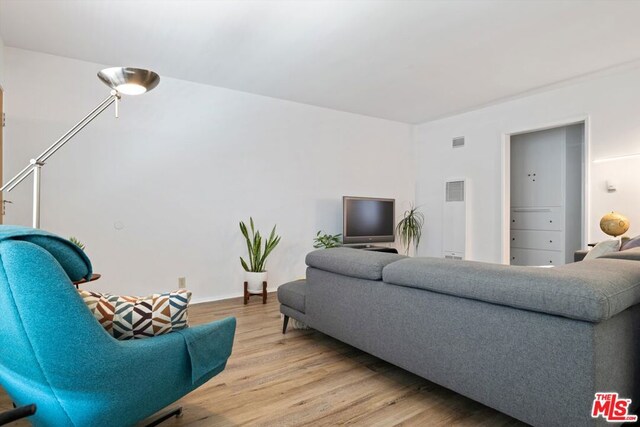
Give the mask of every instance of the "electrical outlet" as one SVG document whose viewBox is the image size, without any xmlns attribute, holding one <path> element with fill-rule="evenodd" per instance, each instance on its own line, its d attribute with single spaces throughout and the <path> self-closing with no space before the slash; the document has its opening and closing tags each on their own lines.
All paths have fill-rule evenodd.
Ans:
<svg viewBox="0 0 640 427">
<path fill-rule="evenodd" d="M 178 285 L 179 289 L 185 289 L 186 287 L 186 277 L 179 277 L 178 280 Z"/>
</svg>

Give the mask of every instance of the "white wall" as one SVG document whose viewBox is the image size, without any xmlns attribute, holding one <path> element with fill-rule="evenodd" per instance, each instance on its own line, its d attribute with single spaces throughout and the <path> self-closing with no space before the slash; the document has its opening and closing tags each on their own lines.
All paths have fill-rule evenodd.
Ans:
<svg viewBox="0 0 640 427">
<path fill-rule="evenodd" d="M 1 37 L 0 38 L 0 86 L 3 86 L 4 78 L 4 70 L 5 66 L 4 53 L 5 48 L 4 43 Z"/>
<path fill-rule="evenodd" d="M 145 96 L 123 98 L 119 120 L 105 112 L 51 159 L 43 170 L 42 227 L 65 236 L 76 236 L 87 245 L 87 251 L 102 279 L 88 288 L 118 293 L 139 294 L 176 289 L 178 276 L 187 276 L 187 287 L 194 291 L 194 301 L 241 295 L 243 276 L 238 257 L 246 252 L 237 224 L 252 215 L 265 233 L 276 222 L 283 241 L 269 260 L 270 287 L 304 276 L 304 259 L 317 229 L 341 233 L 341 196 L 346 195 L 396 197 L 399 212 L 414 198 L 414 178 L 411 159 L 411 129 L 409 125 L 254 95 L 163 77 L 159 87 Z M 104 66 L 6 47 L 6 94 L 12 108 L 7 111 L 5 150 L 5 181 L 109 94 L 94 74 Z M 30 225 L 31 185 L 26 182 L 7 196 L 13 201 L 5 222 Z M 113 226 L 117 221 L 125 226 L 120 232 Z"/>
<path fill-rule="evenodd" d="M 4 52 L 5 46 L 2 38 L 1 35 L 0 36 L 0 86 L 3 86 L 4 78 L 4 67 L 5 69 Z M 2 12 L 1 13 L 2 5 L 0 5 L 0 15 Z M 0 34 L 1 34 L 2 33 L 2 29 L 0 26 Z"/>
<path fill-rule="evenodd" d="M 607 238 L 599 229 L 599 218 L 608 211 L 615 210 L 628 216 L 631 222 L 630 235 L 640 235 L 640 156 L 604 161 L 613 157 L 640 154 L 640 69 L 635 68 L 599 76 L 556 89 L 416 126 L 414 130 L 416 145 L 416 203 L 422 206 L 426 214 L 425 236 L 419 254 L 438 257 L 441 252 L 443 181 L 446 177 L 467 177 L 469 189 L 469 259 L 494 262 L 502 262 L 503 232 L 502 170 L 504 134 L 544 127 L 571 121 L 577 118 L 588 117 L 587 135 L 591 161 L 588 167 L 590 173 L 588 233 L 590 242 Z M 451 139 L 458 136 L 466 136 L 466 148 L 451 149 Z M 606 193 L 605 182 L 608 178 L 619 184 L 617 193 Z"/>
<path fill-rule="evenodd" d="M 2 38 L 0 34 L 0 86 L 2 86 L 4 81 L 4 66 L 5 68 L 4 61 L 4 52 L 5 46 Z M 2 28 L 0 28 L 0 33 L 1 35 Z M 1 4 L 0 6 L 0 15 L 1 13 Z"/>
</svg>

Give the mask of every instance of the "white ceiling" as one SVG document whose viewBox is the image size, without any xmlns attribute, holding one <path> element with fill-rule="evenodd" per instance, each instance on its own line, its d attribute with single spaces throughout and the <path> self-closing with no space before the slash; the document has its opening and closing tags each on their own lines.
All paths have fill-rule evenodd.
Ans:
<svg viewBox="0 0 640 427">
<path fill-rule="evenodd" d="M 162 75 L 351 112 L 410 123 L 417 123 L 470 109 L 554 83 L 640 58 L 640 1 L 277 1 L 64 1 L 0 0 L 0 31 L 6 45 L 104 64 L 151 67 Z"/>
</svg>

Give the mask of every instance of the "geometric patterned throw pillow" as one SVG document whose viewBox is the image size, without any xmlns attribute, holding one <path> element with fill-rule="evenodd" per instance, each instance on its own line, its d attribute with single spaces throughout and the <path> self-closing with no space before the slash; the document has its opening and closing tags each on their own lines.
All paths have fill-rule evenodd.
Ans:
<svg viewBox="0 0 640 427">
<path fill-rule="evenodd" d="M 191 296 L 191 292 L 183 289 L 172 292 L 155 294 L 144 297 L 121 296 L 92 292 L 84 290 L 79 290 L 80 295 L 92 313 L 109 334 L 118 340 L 139 339 L 163 334 L 188 327 L 188 320 L 187 309 Z"/>
</svg>

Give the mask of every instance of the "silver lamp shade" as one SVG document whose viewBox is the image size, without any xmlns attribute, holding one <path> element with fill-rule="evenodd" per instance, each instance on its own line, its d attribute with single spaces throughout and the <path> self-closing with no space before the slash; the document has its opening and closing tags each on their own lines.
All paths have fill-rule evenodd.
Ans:
<svg viewBox="0 0 640 427">
<path fill-rule="evenodd" d="M 126 95 L 140 95 L 155 88 L 159 84 L 160 78 L 158 74 L 150 70 L 128 67 L 114 67 L 104 69 L 98 72 L 98 76 L 106 85 L 119 92 Z"/>
</svg>

